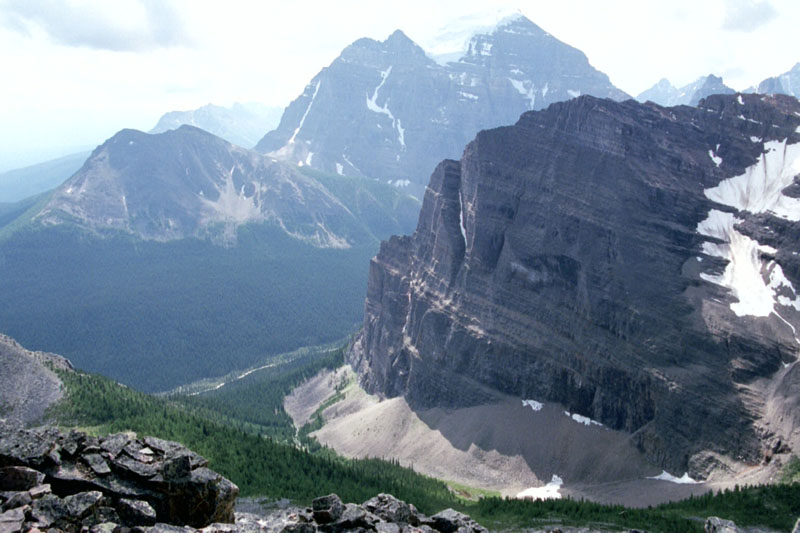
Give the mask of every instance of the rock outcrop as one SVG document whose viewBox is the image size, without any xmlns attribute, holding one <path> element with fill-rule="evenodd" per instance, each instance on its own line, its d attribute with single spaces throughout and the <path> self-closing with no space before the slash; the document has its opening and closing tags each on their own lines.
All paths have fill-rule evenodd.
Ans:
<svg viewBox="0 0 800 533">
<path fill-rule="evenodd" d="M 314 499 L 311 508 L 290 514 L 281 529 L 282 533 L 336 533 L 373 531 L 379 533 L 434 533 L 487 533 L 487 529 L 477 523 L 468 516 L 452 509 L 448 509 L 428 517 L 418 511 L 413 505 L 402 501 L 389 494 L 380 494 L 359 505 L 349 503 L 345 504 L 335 493 Z"/>
<path fill-rule="evenodd" d="M 95 531 L 111 531 L 115 526 L 134 527 L 152 526 L 159 523 L 201 528 L 213 523 L 234 522 L 234 503 L 239 490 L 234 484 L 208 468 L 205 459 L 177 443 L 150 437 L 140 438 L 124 433 L 98 438 L 78 432 L 63 433 L 55 429 L 29 430 L 4 428 L 0 443 L 0 524 L 4 531 L 54 528 L 66 531 L 78 531 L 85 527 Z"/>
<path fill-rule="evenodd" d="M 497 394 L 559 404 L 568 412 L 631 434 L 639 449 L 666 470 L 693 473 L 703 453 L 720 454 L 751 464 L 759 463 L 777 438 L 792 448 L 800 447 L 797 416 L 772 416 L 786 404 L 796 405 L 799 393 L 787 393 L 797 376 L 800 264 L 800 229 L 794 180 L 800 170 L 800 103 L 791 97 L 711 96 L 697 107 L 671 108 L 583 97 L 524 114 L 516 125 L 480 132 L 459 161 L 443 161 L 431 177 L 415 234 L 386 241 L 371 264 L 363 332 L 349 356 L 367 390 L 391 397 L 403 394 L 416 407 L 472 405 L 494 401 Z"/>
</svg>

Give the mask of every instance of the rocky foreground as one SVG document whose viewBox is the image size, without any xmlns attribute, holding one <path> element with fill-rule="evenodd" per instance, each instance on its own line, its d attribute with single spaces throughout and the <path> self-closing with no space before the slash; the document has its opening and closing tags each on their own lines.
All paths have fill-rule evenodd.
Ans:
<svg viewBox="0 0 800 533">
<path fill-rule="evenodd" d="M 296 533 L 362 531 L 397 533 L 403 531 L 480 533 L 488 531 L 466 516 L 449 508 L 429 518 L 412 506 L 389 495 L 380 494 L 361 505 L 344 504 L 336 494 L 317 498 L 311 508 L 287 510 L 265 517 L 245 513 L 233 514 L 239 487 L 207 467 L 207 460 L 178 443 L 151 437 L 138 438 L 132 434 L 120 433 L 98 438 L 75 431 L 65 433 L 55 429 L 27 430 L 4 427 L 0 437 L 0 533 L 50 531 L 86 532 L 203 530 L 208 531 L 284 531 Z"/>
<path fill-rule="evenodd" d="M 448 509 L 429 517 L 418 511 L 415 507 L 388 494 L 380 494 L 359 505 L 344 502 L 335 494 L 316 498 L 311 507 L 303 509 L 284 509 L 265 516 L 233 512 L 239 487 L 207 467 L 207 460 L 177 443 L 152 437 L 137 438 L 134 434 L 120 433 L 102 437 L 94 437 L 75 431 L 65 433 L 53 428 L 35 430 L 13 429 L 0 425 L 0 533 L 39 532 L 106 533 L 192 531 L 217 532 L 332 533 L 361 532 L 396 533 L 488 533 L 488 530 L 463 513 Z M 734 533 L 743 531 L 730 522 L 711 517 L 705 522 L 707 533 Z M 555 529 L 550 533 L 592 533 L 589 529 Z"/>
</svg>

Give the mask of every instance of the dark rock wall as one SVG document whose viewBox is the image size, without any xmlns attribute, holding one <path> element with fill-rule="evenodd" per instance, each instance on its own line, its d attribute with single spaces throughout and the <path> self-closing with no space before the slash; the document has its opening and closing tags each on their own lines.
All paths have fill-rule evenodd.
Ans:
<svg viewBox="0 0 800 533">
<path fill-rule="evenodd" d="M 416 406 L 460 406 L 489 401 L 499 393 L 562 403 L 565 408 L 634 434 L 641 449 L 665 467 L 680 471 L 694 452 L 708 448 L 754 462 L 761 454 L 754 424 L 758 409 L 739 394 L 739 386 L 777 371 L 783 353 L 796 353 L 796 342 L 777 318 L 734 317 L 726 290 L 699 278 L 696 263 L 699 255 L 722 270 L 725 262 L 703 255 L 697 227 L 713 206 L 702 191 L 754 164 L 763 148 L 748 137 L 797 140 L 797 100 L 749 97 L 744 107 L 733 97 L 711 97 L 699 108 L 670 108 L 584 97 L 523 115 L 515 126 L 483 131 L 467 147 L 460 162 L 444 160 L 432 175 L 415 234 L 386 241 L 371 265 L 363 334 L 350 356 L 368 390 L 390 396 L 403 395 Z M 794 280 L 798 260 L 778 253 L 787 276 Z M 726 164 L 718 168 L 708 155 L 711 148 L 721 154 Z M 784 221 L 795 235 L 798 224 Z M 797 324 L 798 315 L 781 311 Z"/>
</svg>

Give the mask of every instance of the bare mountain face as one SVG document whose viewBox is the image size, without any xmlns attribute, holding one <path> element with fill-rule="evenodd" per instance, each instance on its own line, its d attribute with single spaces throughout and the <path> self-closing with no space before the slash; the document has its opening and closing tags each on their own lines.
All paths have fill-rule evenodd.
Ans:
<svg viewBox="0 0 800 533">
<path fill-rule="evenodd" d="M 621 100 L 628 96 L 612 85 L 607 76 L 592 67 L 583 53 L 559 41 L 524 17 L 518 16 L 501 22 L 492 32 L 473 36 L 462 58 L 441 66 L 399 30 L 383 42 L 363 38 L 348 46 L 333 63 L 314 77 L 301 95 L 287 107 L 277 129 L 267 134 L 256 146 L 256 150 L 295 164 L 308 166 L 333 173 L 368 176 L 421 191 L 436 163 L 444 157 L 458 157 L 466 143 L 481 129 L 512 123 L 526 110 L 543 108 L 551 103 L 587 94 Z"/>
<path fill-rule="evenodd" d="M 660 467 L 699 478 L 767 460 L 774 453 L 800 449 L 800 371 L 796 330 L 800 325 L 800 183 L 800 102 L 786 96 L 711 96 L 697 107 L 670 107 L 583 97 L 524 114 L 515 125 L 482 132 L 467 146 L 460 161 L 444 160 L 431 176 L 416 231 L 411 237 L 391 237 L 371 263 L 363 332 L 349 356 L 367 390 L 389 397 L 402 396 L 420 411 L 435 406 L 457 408 L 491 403 L 500 395 L 556 405 L 572 416 L 629 434 L 639 450 Z"/>
<path fill-rule="evenodd" d="M 638 95 L 635 99 L 641 102 L 651 101 L 663 106 L 687 105 L 696 106 L 703 99 L 713 94 L 734 94 L 734 90 L 724 85 L 722 78 L 711 74 L 701 77 L 689 84 L 680 88 L 674 87 L 667 79 L 663 79 L 649 89 Z"/>
<path fill-rule="evenodd" d="M 151 135 L 133 130 L 123 130 L 97 148 L 79 171 L 57 189 L 45 206 L 34 217 L 34 222 L 46 226 L 73 224 L 94 230 L 119 230 L 147 240 L 168 241 L 192 237 L 210 238 L 227 243 L 235 241 L 237 228 L 248 223 L 269 223 L 279 226 L 287 235 L 320 248 L 346 248 L 376 239 L 360 217 L 319 181 L 289 166 L 251 151 L 240 148 L 195 127 L 184 126 L 161 134 Z M 413 206 L 404 211 L 402 203 L 395 217 L 412 217 Z"/>
</svg>

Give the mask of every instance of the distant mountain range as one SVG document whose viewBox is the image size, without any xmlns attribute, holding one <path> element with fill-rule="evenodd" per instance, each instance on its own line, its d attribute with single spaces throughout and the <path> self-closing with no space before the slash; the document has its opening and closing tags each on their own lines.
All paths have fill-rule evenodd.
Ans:
<svg viewBox="0 0 800 533">
<path fill-rule="evenodd" d="M 10 203 L 17 202 L 23 199 L 52 189 L 61 184 L 75 172 L 79 169 L 90 153 L 88 151 L 71 154 L 63 157 L 18 169 L 8 171 L 0 174 L 0 203 Z"/>
<path fill-rule="evenodd" d="M 252 148 L 265 133 L 278 125 L 283 109 L 279 107 L 272 107 L 254 103 L 235 103 L 230 107 L 225 107 L 209 104 L 193 110 L 183 111 L 172 111 L 163 115 L 150 133 L 161 133 L 168 130 L 175 129 L 182 125 L 196 126 L 241 147 Z"/>
<path fill-rule="evenodd" d="M 525 111 L 547 107 L 550 103 L 588 94 L 620 100 L 629 97 L 612 84 L 606 75 L 593 68 L 582 52 L 560 41 L 520 15 L 502 21 L 489 32 L 474 35 L 459 60 L 442 65 L 430 58 L 425 51 L 399 30 L 382 42 L 362 38 L 346 48 L 339 57 L 315 76 L 301 95 L 288 106 L 277 129 L 268 133 L 256 146 L 256 150 L 296 165 L 310 166 L 331 173 L 366 176 L 401 185 L 415 185 L 415 191 L 422 191 L 435 164 L 443 157 L 458 157 L 467 141 L 482 129 L 512 123 Z"/>
<path fill-rule="evenodd" d="M 763 80 L 757 87 L 749 89 L 747 92 L 756 92 L 762 94 L 785 94 L 800 98 L 800 63 L 796 63 L 792 69 L 780 75 Z"/>
<path fill-rule="evenodd" d="M 663 106 L 687 105 L 696 106 L 704 98 L 713 94 L 734 94 L 734 90 L 724 84 L 722 78 L 711 74 L 699 78 L 695 81 L 680 88 L 676 88 L 666 79 L 662 79 L 654 86 L 638 95 L 635 99 L 641 102 L 651 101 Z"/>
</svg>

